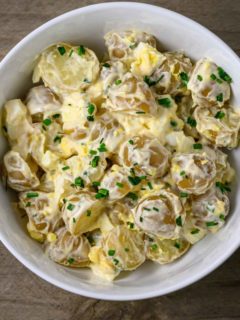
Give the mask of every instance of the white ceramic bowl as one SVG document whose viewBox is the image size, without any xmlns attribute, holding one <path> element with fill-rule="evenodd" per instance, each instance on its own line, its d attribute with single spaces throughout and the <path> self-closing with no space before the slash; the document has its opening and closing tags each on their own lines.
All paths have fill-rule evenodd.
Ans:
<svg viewBox="0 0 240 320">
<path fill-rule="evenodd" d="M 190 19 L 165 9 L 145 4 L 120 2 L 100 4 L 86 7 L 69 12 L 54 19 L 41 26 L 26 37 L 12 49 L 0 64 L 0 105 L 2 106 L 5 101 L 12 98 L 21 97 L 31 85 L 31 77 L 34 57 L 46 47 L 54 42 L 63 41 L 83 44 L 95 50 L 100 58 L 104 50 L 103 35 L 108 31 L 114 29 L 128 29 L 137 28 L 153 34 L 159 39 L 161 46 L 168 50 L 177 50 L 182 49 L 194 60 L 206 56 L 211 58 L 225 69 L 232 77 L 234 81 L 232 87 L 235 103 L 240 103 L 240 81 L 239 77 L 240 61 L 234 52 L 222 41 L 208 30 Z M 216 268 L 222 263 L 238 248 L 240 241 L 240 200 L 233 201 L 239 192 L 237 186 L 233 192 L 231 215 L 224 228 L 215 235 L 210 235 L 196 245 L 183 257 L 174 263 L 162 266 L 152 263 L 146 263 L 134 272 L 124 275 L 111 284 L 107 283 L 95 278 L 89 270 L 70 270 L 54 263 L 45 256 L 40 245 L 30 239 L 21 223 L 21 219 L 13 212 L 10 201 L 14 195 L 7 191 L 0 185 L 0 239 L 12 254 L 30 270 L 47 281 L 66 290 L 82 295 L 99 299 L 118 300 L 132 300 L 148 298 L 163 295 L 184 287 L 198 280 Z M 237 171 L 237 178 L 240 173 L 240 162 L 236 160 L 240 155 L 240 150 L 232 151 L 232 160 Z M 2 157 L 7 147 L 3 137 L 1 137 L 0 156 Z"/>
</svg>

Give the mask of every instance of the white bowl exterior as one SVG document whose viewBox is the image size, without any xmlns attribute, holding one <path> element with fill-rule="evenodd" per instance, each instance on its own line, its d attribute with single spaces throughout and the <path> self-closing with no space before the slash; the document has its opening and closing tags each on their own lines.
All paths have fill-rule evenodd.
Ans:
<svg viewBox="0 0 240 320">
<path fill-rule="evenodd" d="M 100 58 L 105 49 L 103 39 L 105 33 L 113 29 L 138 29 L 154 34 L 159 40 L 161 46 L 168 50 L 183 50 L 194 60 L 207 56 L 222 66 L 232 77 L 234 81 L 232 87 L 235 105 L 240 103 L 240 81 L 239 77 L 240 63 L 239 59 L 233 51 L 217 37 L 206 29 L 189 19 L 168 10 L 145 4 L 119 2 L 94 5 L 72 11 L 50 21 L 34 31 L 15 46 L 0 64 L 0 78 L 1 82 L 0 101 L 1 107 L 6 100 L 23 96 L 31 85 L 31 75 L 35 56 L 50 44 L 63 41 L 86 45 L 96 51 Z M 11 201 L 12 196 L 6 192 L 1 183 L 0 200 L 0 239 L 14 256 L 33 272 L 49 282 L 69 291 L 82 295 L 95 298 L 111 300 L 132 300 L 148 298 L 165 294 L 182 288 L 196 281 L 213 270 L 229 257 L 238 248 L 240 241 L 240 221 L 238 213 L 240 209 L 240 201 L 232 199 L 232 212 L 224 228 L 215 235 L 210 235 L 192 247 L 186 255 L 174 263 L 162 266 L 157 264 L 148 262 L 134 272 L 123 275 L 113 283 L 107 283 L 96 278 L 88 269 L 70 270 L 54 263 L 45 256 L 40 245 L 31 240 L 22 226 L 19 217 L 13 212 Z M 232 154 L 232 160 L 237 173 L 236 177 L 238 181 L 240 170 L 240 162 L 236 162 L 240 155 L 240 150 L 234 150 Z M 5 139 L 1 136 L 0 153 L 1 159 L 6 149 Z M 239 191 L 236 186 L 234 198 Z"/>
</svg>

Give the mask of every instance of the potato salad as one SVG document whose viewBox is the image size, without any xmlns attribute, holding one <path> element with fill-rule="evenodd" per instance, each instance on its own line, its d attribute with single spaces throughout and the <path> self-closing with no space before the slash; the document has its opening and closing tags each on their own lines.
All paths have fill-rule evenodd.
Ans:
<svg viewBox="0 0 240 320">
<path fill-rule="evenodd" d="M 142 31 L 108 32 L 104 37 L 107 51 L 101 63 L 93 51 L 82 44 L 57 43 L 47 48 L 37 57 L 33 74 L 33 86 L 22 99 L 13 99 L 5 103 L 2 114 L 3 132 L 7 139 L 10 147 L 3 160 L 3 176 L 8 186 L 18 192 L 18 208 L 27 215 L 27 230 L 31 238 L 41 243 L 45 254 L 55 262 L 67 267 L 75 268 L 88 267 L 99 277 L 112 282 L 122 271 L 134 271 L 147 260 L 160 264 L 171 263 L 186 253 L 190 247 L 210 233 L 215 233 L 223 227 L 229 213 L 229 194 L 234 173 L 224 149 L 236 148 L 239 142 L 240 112 L 230 104 L 232 78 L 223 68 L 207 57 L 193 62 L 182 52 L 163 52 L 158 50 L 155 37 Z"/>
</svg>

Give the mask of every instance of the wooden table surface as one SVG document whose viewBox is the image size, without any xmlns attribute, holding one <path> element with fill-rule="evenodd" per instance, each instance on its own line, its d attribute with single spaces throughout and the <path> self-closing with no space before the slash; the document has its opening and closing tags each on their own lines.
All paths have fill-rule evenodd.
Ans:
<svg viewBox="0 0 240 320">
<path fill-rule="evenodd" d="M 214 272 L 197 283 L 178 292 L 154 299 L 132 302 L 112 302 L 89 299 L 66 292 L 49 284 L 32 273 L 23 266 L 0 244 L 0 319 L 5 320 L 73 320 L 77 319 L 86 320 L 128 320 L 132 319 L 147 320 L 217 320 L 240 319 L 240 254 L 239 250 L 226 262 Z M 67 11 L 83 6 L 100 2 L 88 0 L 0 0 L 0 60 L 20 40 L 31 31 L 48 20 Z M 240 0 L 159 0 L 143 1 L 164 7 L 181 13 L 199 22 L 221 37 L 236 53 L 240 54 Z"/>
</svg>

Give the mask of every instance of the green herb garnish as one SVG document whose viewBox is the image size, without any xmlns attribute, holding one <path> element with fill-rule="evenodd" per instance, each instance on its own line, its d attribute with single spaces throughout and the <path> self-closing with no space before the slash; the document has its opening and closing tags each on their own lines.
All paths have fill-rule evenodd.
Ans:
<svg viewBox="0 0 240 320">
<path fill-rule="evenodd" d="M 188 124 L 192 127 L 196 127 L 197 125 L 197 123 L 195 119 L 191 117 L 188 117 L 187 120 L 187 124 Z"/>
<path fill-rule="evenodd" d="M 218 222 L 212 221 L 208 221 L 210 222 L 206 222 L 206 226 L 208 227 L 212 227 L 218 225 Z"/>
<path fill-rule="evenodd" d="M 30 207 L 31 206 L 31 202 L 27 202 L 26 205 L 26 207 Z"/>
<path fill-rule="evenodd" d="M 223 102 L 223 93 L 220 93 L 220 94 L 216 96 L 216 100 L 219 102 Z"/>
<path fill-rule="evenodd" d="M 98 181 L 93 181 L 92 184 L 93 187 L 97 187 L 100 186 L 100 182 Z"/>
<path fill-rule="evenodd" d="M 94 116 L 90 115 L 91 116 L 87 116 L 87 120 L 90 122 L 93 122 L 94 120 Z"/>
<path fill-rule="evenodd" d="M 141 181 L 142 179 L 140 177 L 136 176 L 132 177 L 133 176 L 128 176 L 128 178 L 129 182 L 133 185 L 138 185 Z"/>
<path fill-rule="evenodd" d="M 107 152 L 108 151 L 106 147 L 105 143 L 100 143 L 100 145 L 98 149 L 99 152 Z"/>
<path fill-rule="evenodd" d="M 184 192 L 180 192 L 180 196 L 181 198 L 185 198 L 188 197 L 188 193 Z"/>
<path fill-rule="evenodd" d="M 60 136 L 55 136 L 54 140 L 52 141 L 56 142 L 61 143 L 62 137 Z"/>
<path fill-rule="evenodd" d="M 193 143 L 193 148 L 197 150 L 199 150 L 203 148 L 202 144 L 200 143 L 195 143 L 194 145 Z"/>
<path fill-rule="evenodd" d="M 95 196 L 96 199 L 107 198 L 109 195 L 109 190 L 107 189 L 102 188 L 100 189 L 99 189 L 97 194 Z"/>
<path fill-rule="evenodd" d="M 212 74 L 211 73 L 210 77 L 212 80 L 216 80 L 217 79 L 216 75 Z"/>
<path fill-rule="evenodd" d="M 159 209 L 155 207 L 153 207 L 153 210 L 157 212 L 159 212 Z"/>
<path fill-rule="evenodd" d="M 130 198 L 130 199 L 135 201 L 138 200 L 138 195 L 136 193 L 130 192 L 126 195 L 126 196 Z"/>
<path fill-rule="evenodd" d="M 108 249 L 108 255 L 110 256 L 114 256 L 115 254 L 115 250 L 114 249 L 110 249 L 109 251 Z"/>
<path fill-rule="evenodd" d="M 40 195 L 36 192 L 28 192 L 26 195 L 27 198 L 35 198 L 39 196 Z"/>
<path fill-rule="evenodd" d="M 131 230 L 132 229 L 134 228 L 134 223 L 128 221 L 127 224 Z"/>
<path fill-rule="evenodd" d="M 70 258 L 67 260 L 69 264 L 73 264 L 75 260 L 72 258 Z"/>
<path fill-rule="evenodd" d="M 220 119 L 224 118 L 225 114 L 224 112 L 220 111 L 219 111 L 215 114 L 215 118 L 218 119 Z"/>
<path fill-rule="evenodd" d="M 95 156 L 92 160 L 91 162 L 91 166 L 94 168 L 96 168 L 98 165 L 100 158 L 99 156 Z"/>
<path fill-rule="evenodd" d="M 153 188 L 153 187 L 151 183 L 152 182 L 149 182 L 147 183 L 150 190 L 154 189 Z"/>
<path fill-rule="evenodd" d="M 91 210 L 87 210 L 87 215 L 88 217 L 91 216 Z"/>
<path fill-rule="evenodd" d="M 52 120 L 48 118 L 47 118 L 43 120 L 43 124 L 47 126 L 49 126 L 52 122 Z"/>
<path fill-rule="evenodd" d="M 69 57 L 71 57 L 74 51 L 75 50 L 71 49 L 69 55 Z"/>
<path fill-rule="evenodd" d="M 193 229 L 191 232 L 191 234 L 195 234 L 199 233 L 200 230 L 196 228 L 197 229 Z"/>
<path fill-rule="evenodd" d="M 175 247 L 178 249 L 180 249 L 180 243 L 179 242 L 175 242 L 174 244 L 174 248 Z"/>
<path fill-rule="evenodd" d="M 160 98 L 162 99 L 157 99 L 158 104 L 164 107 L 165 108 L 170 108 L 171 106 L 171 100 L 168 98 Z"/>
<path fill-rule="evenodd" d="M 158 245 L 156 244 L 152 244 L 151 247 L 152 250 L 155 251 L 158 249 Z"/>
<path fill-rule="evenodd" d="M 55 119 L 59 118 L 60 116 L 60 114 L 54 114 L 52 117 Z"/>
<path fill-rule="evenodd" d="M 218 67 L 218 74 L 221 79 L 229 83 L 233 82 L 232 81 L 232 78 L 220 67 Z"/>
<path fill-rule="evenodd" d="M 73 216 L 73 223 L 76 223 L 76 220 Z"/>
<path fill-rule="evenodd" d="M 151 209 L 146 207 L 143 207 L 143 210 L 147 211 L 151 211 Z"/>
<path fill-rule="evenodd" d="M 124 186 L 122 183 L 118 182 L 116 182 L 116 186 L 120 187 L 118 188 L 123 188 Z"/>
<path fill-rule="evenodd" d="M 115 79 L 115 84 L 118 85 L 119 85 L 123 82 L 119 79 L 117 79 L 116 81 Z"/>
<path fill-rule="evenodd" d="M 67 210 L 72 211 L 75 207 L 76 206 L 71 203 L 69 203 L 67 207 Z"/>
<path fill-rule="evenodd" d="M 107 68 L 110 68 L 110 64 L 106 63 L 105 64 L 104 62 L 103 67 Z"/>
<path fill-rule="evenodd" d="M 96 150 L 92 150 L 92 148 L 89 152 L 90 155 L 96 155 L 97 153 L 97 151 Z"/>
<path fill-rule="evenodd" d="M 182 217 L 180 216 L 176 218 L 176 224 L 181 227 L 182 227 L 183 223 L 182 225 Z"/>
<path fill-rule="evenodd" d="M 198 73 L 197 78 L 200 82 L 201 81 L 203 80 L 203 77 L 199 74 Z"/>
<path fill-rule="evenodd" d="M 82 45 L 80 45 L 78 49 L 78 55 L 81 56 L 85 54 L 85 50 L 86 51 L 84 46 Z"/>
<path fill-rule="evenodd" d="M 224 214 L 220 214 L 219 218 L 223 221 L 225 221 L 225 217 Z"/>
<path fill-rule="evenodd" d="M 181 171 L 180 174 L 180 176 L 185 176 L 186 174 L 186 172 L 185 171 Z"/>
<path fill-rule="evenodd" d="M 88 103 L 87 109 L 88 107 L 88 113 L 91 115 L 94 113 L 95 107 L 92 103 Z"/>
<path fill-rule="evenodd" d="M 63 169 L 61 170 L 65 171 L 71 168 L 69 166 L 65 166 L 61 168 Z"/>
<path fill-rule="evenodd" d="M 75 177 L 74 184 L 79 187 L 84 188 L 84 181 L 81 177 L 77 177 L 76 179 Z"/>
<path fill-rule="evenodd" d="M 148 76 L 144 76 L 144 82 L 150 87 L 155 85 L 163 79 L 164 75 L 162 75 L 158 78 L 160 79 L 154 80 L 153 80 Z"/>
<path fill-rule="evenodd" d="M 134 144 L 134 141 L 133 140 L 129 140 L 128 143 L 132 145 Z"/>
<path fill-rule="evenodd" d="M 189 81 L 189 77 L 187 73 L 183 72 L 182 71 L 179 75 L 182 82 L 186 87 L 188 82 Z"/>
<path fill-rule="evenodd" d="M 231 188 L 229 187 L 227 183 L 224 184 L 218 181 L 216 183 L 216 187 L 220 189 L 222 193 L 225 193 L 227 190 L 227 192 L 231 192 Z"/>
<path fill-rule="evenodd" d="M 66 52 L 66 51 L 65 47 L 62 46 L 57 48 L 61 56 L 62 55 L 63 56 Z"/>
<path fill-rule="evenodd" d="M 172 121 L 171 119 L 170 124 L 172 127 L 176 127 L 177 126 L 177 122 L 173 120 Z"/>
</svg>

